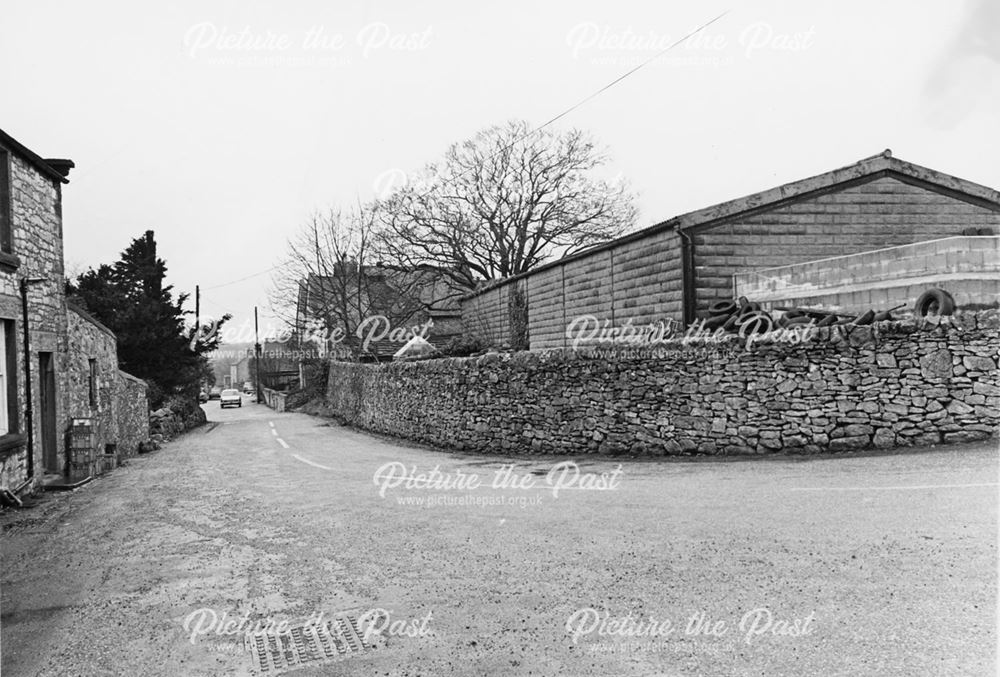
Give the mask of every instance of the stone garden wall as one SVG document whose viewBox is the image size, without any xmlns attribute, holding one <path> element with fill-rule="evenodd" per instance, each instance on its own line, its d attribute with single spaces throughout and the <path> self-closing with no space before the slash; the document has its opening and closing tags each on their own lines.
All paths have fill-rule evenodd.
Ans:
<svg viewBox="0 0 1000 677">
<path fill-rule="evenodd" d="M 287 398 L 288 393 L 262 387 L 261 392 L 263 399 L 265 405 L 278 412 L 282 412 L 286 411 Z"/>
<path fill-rule="evenodd" d="M 140 452 L 150 439 L 150 414 L 147 393 L 147 385 L 144 381 L 118 369 L 114 387 L 115 415 L 118 432 L 116 443 L 119 457 L 130 457 Z"/>
<path fill-rule="evenodd" d="M 111 331 L 75 304 L 68 303 L 68 350 L 65 357 L 67 386 L 65 394 L 69 419 L 82 418 L 92 420 L 95 432 L 95 453 L 100 454 L 114 454 L 116 462 L 136 454 L 150 436 L 150 424 L 147 385 L 144 381 L 118 369 L 117 350 L 117 339 Z"/>
<path fill-rule="evenodd" d="M 361 428 L 451 448 L 505 453 L 758 454 L 783 451 L 801 453 L 899 447 L 995 437 L 1000 419 L 1000 379 L 998 375 L 998 319 L 995 310 L 956 317 L 952 323 L 938 325 L 886 322 L 866 327 L 838 326 L 811 330 L 798 345 L 791 334 L 770 337 L 776 343 L 698 340 L 638 347 L 563 349 L 377 365 L 340 362 L 331 363 L 328 392 L 329 405 L 337 417 Z"/>
<path fill-rule="evenodd" d="M 176 395 L 167 399 L 159 409 L 152 411 L 149 415 L 150 442 L 154 448 L 158 448 L 162 444 L 173 439 L 183 433 L 206 423 L 207 419 L 206 413 L 193 396 Z"/>
</svg>

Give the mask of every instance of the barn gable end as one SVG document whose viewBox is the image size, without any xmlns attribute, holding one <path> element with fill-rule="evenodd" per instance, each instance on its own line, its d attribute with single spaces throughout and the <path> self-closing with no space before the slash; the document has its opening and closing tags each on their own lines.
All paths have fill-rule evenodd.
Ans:
<svg viewBox="0 0 1000 677">
<path fill-rule="evenodd" d="M 693 245 L 694 283 L 696 299 L 695 312 L 700 313 L 713 303 L 732 297 L 732 276 L 736 273 L 965 234 L 995 234 L 1000 232 L 1000 206 L 933 184 L 892 172 L 811 195 L 800 196 L 764 211 L 737 215 L 718 222 L 711 222 L 690 228 Z"/>
</svg>

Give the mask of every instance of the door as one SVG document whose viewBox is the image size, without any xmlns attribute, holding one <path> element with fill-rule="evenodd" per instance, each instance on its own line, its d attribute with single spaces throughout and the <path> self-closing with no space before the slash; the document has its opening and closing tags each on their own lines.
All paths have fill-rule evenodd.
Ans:
<svg viewBox="0 0 1000 677">
<path fill-rule="evenodd" d="M 61 474 L 62 470 L 58 464 L 57 432 L 56 425 L 56 395 L 55 372 L 53 353 L 49 352 L 39 352 L 39 370 L 40 430 L 43 464 L 46 472 Z"/>
</svg>

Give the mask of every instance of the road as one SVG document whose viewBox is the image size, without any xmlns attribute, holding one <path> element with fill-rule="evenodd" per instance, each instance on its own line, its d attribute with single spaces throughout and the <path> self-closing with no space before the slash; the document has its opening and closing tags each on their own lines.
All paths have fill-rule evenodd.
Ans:
<svg viewBox="0 0 1000 677">
<path fill-rule="evenodd" d="M 297 413 L 276 413 L 256 404 L 222 411 L 214 401 L 205 405 L 211 423 L 68 494 L 49 494 L 33 508 L 3 515 L 2 674 L 14 677 L 52 675 L 258 675 L 261 654 L 270 674 L 317 675 L 995 675 L 997 579 L 997 448 L 994 442 L 893 455 L 737 460 L 620 460 L 588 457 L 554 472 L 563 458 L 469 456 L 406 446 Z M 294 653 L 288 629 L 346 616 L 367 634 L 368 646 L 342 645 L 343 657 Z M 259 654 L 243 640 L 253 631 L 274 645 Z M 299 634 L 298 640 L 319 648 L 320 634 Z M 326 625 L 328 651 L 337 626 Z M 306 659 L 283 672 L 298 654 Z"/>
</svg>

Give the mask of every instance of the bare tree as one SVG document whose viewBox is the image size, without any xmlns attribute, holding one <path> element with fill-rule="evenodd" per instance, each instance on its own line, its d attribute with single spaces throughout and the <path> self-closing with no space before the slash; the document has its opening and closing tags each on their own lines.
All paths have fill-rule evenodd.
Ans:
<svg viewBox="0 0 1000 677">
<path fill-rule="evenodd" d="M 390 327 L 399 329 L 418 317 L 425 322 L 428 312 L 454 303 L 461 291 L 442 283 L 447 279 L 431 265 L 409 267 L 391 263 L 381 259 L 374 245 L 379 218 L 376 205 L 360 205 L 351 211 L 332 210 L 315 214 L 290 241 L 287 258 L 274 282 L 272 300 L 299 337 L 326 337 L 325 348 L 336 346 L 339 352 L 359 355 L 372 347 L 363 340 Z"/>
<path fill-rule="evenodd" d="M 624 185 L 593 178 L 592 172 L 607 163 L 607 157 L 583 131 L 574 130 L 562 133 L 546 130 L 532 133 L 527 123 L 514 121 L 484 130 L 464 143 L 452 145 L 441 162 L 429 165 L 412 181 L 383 200 L 378 211 L 384 225 L 378 245 L 383 254 L 406 265 L 431 264 L 438 266 L 461 285 L 472 290 L 480 281 L 498 279 L 523 273 L 552 258 L 569 254 L 613 238 L 630 229 L 637 215 L 633 197 Z"/>
</svg>

